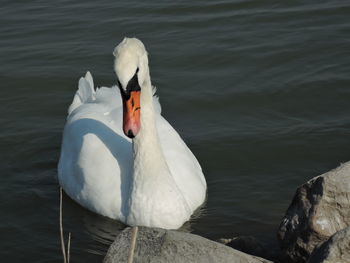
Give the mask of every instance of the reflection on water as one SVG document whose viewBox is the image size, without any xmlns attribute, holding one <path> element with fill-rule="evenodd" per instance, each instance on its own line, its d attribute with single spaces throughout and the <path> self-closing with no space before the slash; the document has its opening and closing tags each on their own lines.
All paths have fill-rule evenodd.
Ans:
<svg viewBox="0 0 350 263">
<path fill-rule="evenodd" d="M 121 230 L 123 230 L 126 226 L 120 222 L 103 217 L 94 215 L 95 214 L 86 213 L 83 218 L 83 223 L 85 227 L 87 232 L 95 242 L 88 249 L 88 251 L 96 254 L 103 255 L 105 254 L 105 248 L 110 245 Z"/>
<path fill-rule="evenodd" d="M 91 212 L 77 204 L 64 193 L 63 200 L 63 219 L 64 231 L 66 235 L 71 231 L 72 239 L 72 258 L 84 255 L 85 252 L 77 251 L 77 247 L 83 247 L 83 250 L 87 253 L 103 257 L 108 249 L 109 245 L 113 242 L 116 236 L 127 226 L 122 223 L 121 222 L 104 217 Z M 192 216 L 190 221 L 186 222 L 178 231 L 188 232 L 192 232 L 195 230 L 191 227 L 196 224 L 199 219 L 206 214 L 206 209 L 205 204 L 197 209 Z"/>
<path fill-rule="evenodd" d="M 77 246 L 81 246 L 80 241 L 83 241 L 84 245 L 84 250 L 95 255 L 104 255 L 107 250 L 109 245 L 111 244 L 118 233 L 123 230 L 126 226 L 121 222 L 104 217 L 91 212 L 76 203 L 65 194 L 64 193 L 63 204 L 63 213 L 64 229 L 65 233 L 72 232 L 72 247 Z"/>
</svg>

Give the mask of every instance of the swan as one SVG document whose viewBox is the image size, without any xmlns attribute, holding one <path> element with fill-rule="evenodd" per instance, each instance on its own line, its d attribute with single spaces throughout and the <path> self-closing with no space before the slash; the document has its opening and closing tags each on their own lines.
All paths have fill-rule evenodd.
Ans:
<svg viewBox="0 0 350 263">
<path fill-rule="evenodd" d="M 68 110 L 68 116 L 64 129 L 60 157 L 58 165 L 58 180 L 65 193 L 82 206 L 96 213 L 122 222 L 131 226 L 143 226 L 176 229 L 182 226 L 205 200 L 207 186 L 201 167 L 195 157 L 171 125 L 162 117 L 160 103 L 151 82 L 148 64 L 148 55 L 142 42 L 135 38 L 125 38 L 114 50 L 115 61 L 114 65 L 118 86 L 95 88 L 92 76 L 88 71 L 79 81 L 78 89 Z"/>
</svg>

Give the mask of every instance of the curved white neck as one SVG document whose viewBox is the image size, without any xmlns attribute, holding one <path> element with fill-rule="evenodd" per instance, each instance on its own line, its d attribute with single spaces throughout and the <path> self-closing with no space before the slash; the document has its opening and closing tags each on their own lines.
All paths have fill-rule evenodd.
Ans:
<svg viewBox="0 0 350 263">
<path fill-rule="evenodd" d="M 140 116 L 141 123 L 139 132 L 133 140 L 134 169 L 132 177 L 131 192 L 129 202 L 129 212 L 127 216 L 127 224 L 134 225 L 155 226 L 169 228 L 178 228 L 184 221 L 188 220 L 191 210 L 176 183 L 167 164 L 159 138 L 157 127 L 157 114 L 154 109 L 153 90 L 148 76 L 141 86 L 140 105 L 141 109 Z M 165 214 L 159 216 L 160 212 Z"/>
<path fill-rule="evenodd" d="M 134 169 L 134 180 L 144 180 L 144 176 L 149 178 L 156 176 L 165 176 L 170 175 L 170 171 L 168 167 L 162 150 L 156 125 L 156 119 L 154 107 L 152 86 L 148 76 L 141 88 L 141 94 L 140 103 L 141 107 L 140 130 L 136 137 L 133 140 Z"/>
</svg>

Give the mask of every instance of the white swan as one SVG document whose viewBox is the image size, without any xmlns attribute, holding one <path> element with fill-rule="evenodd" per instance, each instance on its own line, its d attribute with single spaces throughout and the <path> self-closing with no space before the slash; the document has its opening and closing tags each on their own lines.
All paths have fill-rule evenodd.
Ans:
<svg viewBox="0 0 350 263">
<path fill-rule="evenodd" d="M 204 202 L 206 193 L 206 182 L 199 163 L 175 130 L 160 114 L 160 104 L 154 94 L 155 89 L 152 87 L 149 73 L 147 53 L 142 42 L 135 38 L 126 38 L 114 49 L 115 61 L 114 69 L 118 77 L 119 89 L 115 86 L 111 88 L 102 87 L 95 91 L 92 77 L 89 72 L 79 82 L 79 88 L 68 111 L 68 116 L 64 131 L 60 160 L 58 166 L 58 176 L 60 184 L 64 190 L 70 197 L 83 206 L 94 212 L 123 222 L 132 226 L 141 226 L 158 227 L 168 229 L 176 229 L 189 219 L 194 210 Z"/>
</svg>

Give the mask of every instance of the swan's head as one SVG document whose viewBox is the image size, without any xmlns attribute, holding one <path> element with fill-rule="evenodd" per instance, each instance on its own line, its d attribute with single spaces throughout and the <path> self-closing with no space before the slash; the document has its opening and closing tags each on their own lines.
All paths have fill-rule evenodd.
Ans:
<svg viewBox="0 0 350 263">
<path fill-rule="evenodd" d="M 115 48 L 113 53 L 115 57 L 114 69 L 118 79 L 118 84 L 122 96 L 123 104 L 123 130 L 126 136 L 130 138 L 134 138 L 140 130 L 140 96 L 141 90 L 144 85 L 144 83 L 149 75 L 147 53 L 143 44 L 141 41 L 135 38 L 124 38 L 124 40 Z"/>
</svg>

